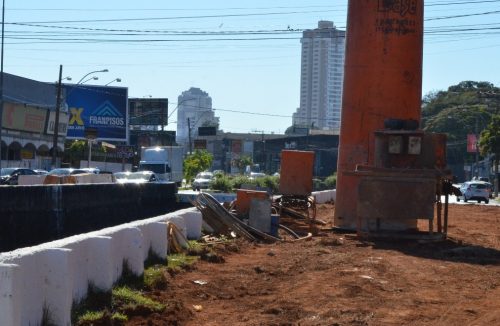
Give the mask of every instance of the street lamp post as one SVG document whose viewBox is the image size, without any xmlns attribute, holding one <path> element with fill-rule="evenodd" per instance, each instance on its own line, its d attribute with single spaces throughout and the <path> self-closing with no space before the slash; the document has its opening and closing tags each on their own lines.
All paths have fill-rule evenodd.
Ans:
<svg viewBox="0 0 500 326">
<path fill-rule="evenodd" d="M 84 75 L 76 84 L 77 85 L 82 83 L 86 77 L 92 74 L 102 72 L 107 72 L 110 70 L 106 69 L 102 69 L 104 70 L 100 70 L 92 71 Z"/>
<path fill-rule="evenodd" d="M 100 79 L 96 76 L 92 76 L 94 77 L 91 77 L 83 81 L 79 82 L 80 86 L 82 84 L 84 84 L 89 81 L 92 80 L 96 80 Z"/>
<path fill-rule="evenodd" d="M 121 78 L 116 78 L 111 81 L 105 84 L 104 86 L 107 86 L 114 82 L 118 82 L 119 83 L 121 82 Z"/>
</svg>

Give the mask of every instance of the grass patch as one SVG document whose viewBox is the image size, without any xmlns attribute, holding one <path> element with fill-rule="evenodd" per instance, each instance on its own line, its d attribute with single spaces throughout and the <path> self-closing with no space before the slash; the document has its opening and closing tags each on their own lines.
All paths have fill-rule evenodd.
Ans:
<svg viewBox="0 0 500 326">
<path fill-rule="evenodd" d="M 103 319 L 104 317 L 105 312 L 103 311 L 87 311 L 79 318 L 78 322 L 81 323 L 86 323 L 99 321 Z"/>
<path fill-rule="evenodd" d="M 170 271 L 178 272 L 190 268 L 190 266 L 197 262 L 199 258 L 198 256 L 192 256 L 184 254 L 172 254 L 167 257 L 168 262 L 167 266 Z"/>
<path fill-rule="evenodd" d="M 141 291 L 134 290 L 128 287 L 124 286 L 125 287 L 117 287 L 112 290 L 112 305 L 116 307 L 121 307 L 120 310 L 127 311 L 144 310 L 144 308 L 153 312 L 160 312 L 165 309 L 165 305 L 144 296 Z"/>
<path fill-rule="evenodd" d="M 163 265 L 156 265 L 149 267 L 144 271 L 144 275 L 143 280 L 145 288 L 149 290 L 162 290 L 167 288 L 168 282 L 167 277 L 166 279 L 165 272 L 167 271 L 167 267 Z"/>
<path fill-rule="evenodd" d="M 77 324 L 81 321 L 83 317 L 87 315 L 92 316 L 92 314 L 100 313 L 104 313 L 103 311 L 111 308 L 112 298 L 111 291 L 104 291 L 96 287 L 92 284 L 89 284 L 86 298 L 78 303 L 74 303 L 72 307 L 71 316 L 72 324 Z"/>
</svg>

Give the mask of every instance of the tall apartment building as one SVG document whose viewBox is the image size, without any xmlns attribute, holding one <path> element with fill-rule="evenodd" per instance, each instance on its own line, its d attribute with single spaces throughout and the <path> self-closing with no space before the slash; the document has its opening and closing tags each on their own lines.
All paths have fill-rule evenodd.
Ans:
<svg viewBox="0 0 500 326">
<path fill-rule="evenodd" d="M 176 141 L 179 145 L 183 145 L 186 149 L 189 148 L 189 138 L 194 139 L 198 136 L 198 127 L 211 126 L 219 126 L 219 118 L 215 116 L 214 112 L 212 109 L 212 100 L 208 93 L 203 91 L 199 88 L 192 87 L 188 90 L 183 92 L 178 98 L 177 105 L 178 109 L 177 114 L 177 126 Z"/>
<path fill-rule="evenodd" d="M 297 126 L 327 130 L 333 130 L 336 134 L 340 129 L 342 88 L 344 71 L 345 37 L 345 31 L 339 30 L 335 27 L 332 21 L 318 21 L 318 28 L 304 31 L 301 41 L 302 45 L 301 60 L 301 73 L 300 106 L 293 115 L 293 124 Z"/>
</svg>

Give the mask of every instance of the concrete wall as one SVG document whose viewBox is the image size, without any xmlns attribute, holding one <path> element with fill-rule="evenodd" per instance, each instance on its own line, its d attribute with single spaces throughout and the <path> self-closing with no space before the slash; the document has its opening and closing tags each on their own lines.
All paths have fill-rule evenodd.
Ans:
<svg viewBox="0 0 500 326">
<path fill-rule="evenodd" d="M 97 184 L 63 185 L 7 186 L 0 187 L 0 251 L 6 251 L 25 246 L 29 246 L 77 234 L 88 232 L 123 223 L 167 213 L 179 208 L 175 198 L 176 186 L 172 183 L 148 183 L 146 184 Z"/>
<path fill-rule="evenodd" d="M 312 195 L 313 196 L 315 197 L 316 203 L 320 204 L 322 203 L 331 202 L 335 202 L 336 198 L 336 190 L 334 189 L 332 190 L 328 190 L 313 192 Z"/>
<path fill-rule="evenodd" d="M 78 302 L 86 296 L 89 282 L 104 290 L 109 290 L 122 274 L 123 261 L 126 261 L 132 272 L 139 276 L 143 272 L 149 249 L 160 257 L 166 257 L 168 249 L 167 223 L 173 223 L 190 238 L 200 238 L 201 232 L 202 216 L 194 207 L 144 220 L 133 222 L 85 234 L 82 234 L 33 247 L 24 248 L 0 254 L 0 326 L 39 325 L 42 319 L 43 310 L 47 308 L 56 325 L 70 325 L 70 317 L 72 302 Z"/>
</svg>

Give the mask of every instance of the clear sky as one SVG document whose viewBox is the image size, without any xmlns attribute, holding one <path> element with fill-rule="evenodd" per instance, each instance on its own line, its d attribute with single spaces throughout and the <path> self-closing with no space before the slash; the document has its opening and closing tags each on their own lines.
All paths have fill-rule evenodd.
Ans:
<svg viewBox="0 0 500 326">
<path fill-rule="evenodd" d="M 299 105 L 301 30 L 316 28 L 318 20 L 332 20 L 339 29 L 346 29 L 347 0 L 251 0 L 229 1 L 215 0 L 157 1 L 101 0 L 74 1 L 36 0 L 6 0 L 4 71 L 36 80 L 51 82 L 58 79 L 59 65 L 63 65 L 63 76 L 71 76 L 75 83 L 88 72 L 107 68 L 109 72 L 96 74 L 100 78 L 92 84 L 103 85 L 119 77 L 123 82 L 110 85 L 129 87 L 129 97 L 167 97 L 170 102 L 170 110 L 175 109 L 178 95 L 191 87 L 198 87 L 210 94 L 223 131 L 281 133 L 292 123 L 291 116 Z M 426 0 L 425 5 L 425 30 L 423 80 L 423 94 L 433 90 L 440 90 L 464 80 L 488 81 L 500 86 L 500 0 Z M 167 129 L 175 129 L 175 112 Z"/>
</svg>

